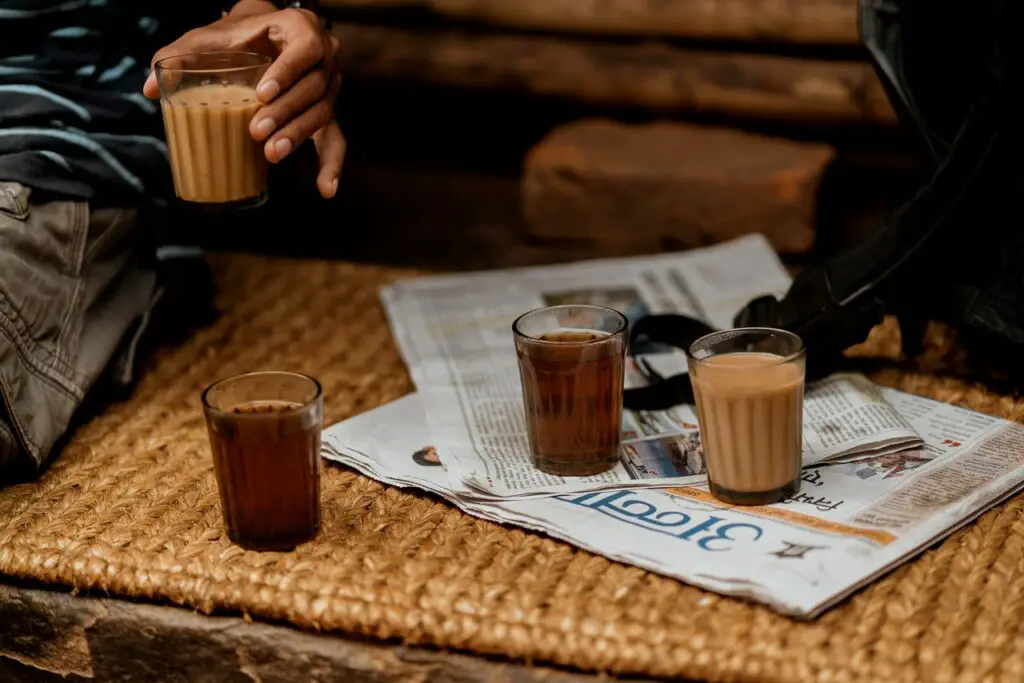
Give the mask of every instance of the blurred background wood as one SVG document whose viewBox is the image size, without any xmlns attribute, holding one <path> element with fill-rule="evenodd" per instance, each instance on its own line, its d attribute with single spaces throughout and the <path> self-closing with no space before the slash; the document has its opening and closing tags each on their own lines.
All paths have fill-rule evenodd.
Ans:
<svg viewBox="0 0 1024 683">
<path fill-rule="evenodd" d="M 790 264 L 809 265 L 859 241 L 912 193 L 922 171 L 918 151 L 899 125 L 864 50 L 857 43 L 856 0 L 324 0 L 345 53 L 345 81 L 337 108 L 350 147 L 337 198 L 326 202 L 314 191 L 315 155 L 310 145 L 274 171 L 269 205 L 199 232 L 207 247 L 342 258 L 444 269 L 508 267 L 680 249 L 753 231 L 765 232 Z"/>
<path fill-rule="evenodd" d="M 480 33 L 451 29 L 412 29 L 400 27 L 337 23 L 333 30 L 344 46 L 346 72 L 364 78 L 444 85 L 468 89 L 508 91 L 528 95 L 565 98 L 591 105 L 645 109 L 664 115 L 690 113 L 804 124 L 862 124 L 893 125 L 896 119 L 872 68 L 863 61 L 833 61 L 725 51 L 696 50 L 657 42 L 629 43 L 580 40 L 548 36 Z"/>
<path fill-rule="evenodd" d="M 503 28 L 614 36 L 712 39 L 717 40 L 758 40 L 846 46 L 857 45 L 856 0 L 322 0 L 323 6 L 337 10 L 378 10 L 377 16 L 403 17 L 418 12 L 452 20 L 469 21 Z M 384 16 L 379 10 L 391 10 Z"/>
</svg>

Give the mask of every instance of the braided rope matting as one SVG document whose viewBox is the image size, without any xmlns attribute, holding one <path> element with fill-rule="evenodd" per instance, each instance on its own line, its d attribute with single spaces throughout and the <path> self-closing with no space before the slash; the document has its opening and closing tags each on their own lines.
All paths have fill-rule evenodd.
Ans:
<svg viewBox="0 0 1024 683">
<path fill-rule="evenodd" d="M 180 347 L 162 352 L 132 397 L 80 429 L 58 461 L 39 481 L 0 491 L 0 573 L 85 590 L 174 602 L 205 611 L 224 609 L 321 629 L 604 671 L 727 681 L 1024 681 L 1024 497 L 1016 497 L 813 622 L 795 622 L 761 607 L 711 594 L 531 533 L 478 520 L 428 496 L 401 492 L 334 466 L 326 468 L 323 484 L 323 530 L 318 540 L 289 554 L 251 554 L 232 545 L 224 537 L 198 392 L 215 377 L 258 368 L 287 368 L 315 374 L 325 385 L 327 420 L 334 422 L 399 397 L 412 389 L 376 299 L 379 286 L 409 272 L 337 263 L 282 261 L 235 255 L 215 261 L 224 317 Z M 1024 417 L 1024 403 L 956 379 L 886 370 L 874 376 L 881 383 L 1007 418 Z M 897 328 L 877 328 L 860 353 L 893 354 Z M 928 352 L 941 356 L 948 341 L 939 333 Z"/>
</svg>

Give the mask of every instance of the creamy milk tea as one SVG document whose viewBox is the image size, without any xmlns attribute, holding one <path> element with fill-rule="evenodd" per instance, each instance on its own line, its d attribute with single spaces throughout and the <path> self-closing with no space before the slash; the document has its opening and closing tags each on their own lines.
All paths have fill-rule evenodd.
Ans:
<svg viewBox="0 0 1024 683">
<path fill-rule="evenodd" d="M 259 202 L 267 192 L 267 164 L 261 143 L 254 140 L 249 131 L 250 122 L 260 106 L 254 88 L 228 84 L 201 85 L 178 91 L 161 101 L 176 193 L 182 200 L 200 203 L 223 204 L 248 200 Z"/>
<path fill-rule="evenodd" d="M 766 328 L 742 328 L 707 335 L 690 346 L 689 368 L 710 490 L 715 497 L 732 504 L 757 505 L 779 502 L 799 491 L 802 459 L 803 402 L 805 375 L 805 353 L 799 337 L 788 332 Z"/>
<path fill-rule="evenodd" d="M 251 207 L 263 203 L 267 197 L 267 162 L 263 150 L 264 143 L 255 141 L 249 131 L 251 121 L 261 106 L 255 91 L 271 62 L 268 56 L 246 52 L 211 52 L 186 54 L 162 59 L 155 64 L 175 192 L 181 201 L 204 210 L 221 211 Z"/>
</svg>

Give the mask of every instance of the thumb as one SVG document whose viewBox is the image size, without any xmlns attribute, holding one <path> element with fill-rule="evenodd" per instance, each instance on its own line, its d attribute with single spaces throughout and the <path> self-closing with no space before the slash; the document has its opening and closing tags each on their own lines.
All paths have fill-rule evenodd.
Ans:
<svg viewBox="0 0 1024 683">
<path fill-rule="evenodd" d="M 143 94 L 150 99 L 158 99 L 160 94 L 155 70 L 152 68 L 143 86 Z"/>
</svg>

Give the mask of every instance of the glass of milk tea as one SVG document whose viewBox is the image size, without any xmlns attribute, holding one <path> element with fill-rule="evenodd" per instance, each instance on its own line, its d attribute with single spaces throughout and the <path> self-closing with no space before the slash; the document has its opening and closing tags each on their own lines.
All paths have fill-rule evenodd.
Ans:
<svg viewBox="0 0 1024 683">
<path fill-rule="evenodd" d="M 803 401 L 805 378 L 805 348 L 799 336 L 786 331 L 768 328 L 740 328 L 710 334 L 694 342 L 688 350 L 689 371 L 694 393 L 699 429 L 711 493 L 722 502 L 738 505 L 761 505 L 779 502 L 799 491 L 801 480 Z"/>
<path fill-rule="evenodd" d="M 161 103 L 176 196 L 184 203 L 209 211 L 249 208 L 264 203 L 267 198 L 267 165 L 262 143 L 254 140 L 249 131 L 250 122 L 261 106 L 256 94 L 256 88 L 271 62 L 271 57 L 247 52 L 214 52 L 178 55 L 160 60 L 155 66 L 161 97 Z"/>
</svg>

